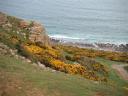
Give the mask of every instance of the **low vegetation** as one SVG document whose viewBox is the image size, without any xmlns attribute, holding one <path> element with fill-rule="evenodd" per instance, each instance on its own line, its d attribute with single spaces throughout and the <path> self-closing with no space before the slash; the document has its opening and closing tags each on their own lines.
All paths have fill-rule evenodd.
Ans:
<svg viewBox="0 0 128 96">
<path fill-rule="evenodd" d="M 32 61 L 32 63 L 37 63 L 44 64 L 45 66 L 53 69 L 56 70 L 55 73 L 51 72 L 52 71 L 40 70 L 37 66 L 36 68 L 28 63 L 24 63 L 20 60 L 5 54 L 0 55 L 0 76 L 0 81 L 2 85 L 2 88 L 0 84 L 0 95 L 3 96 L 17 96 L 17 94 L 22 94 L 18 96 L 125 96 L 125 90 L 127 93 L 127 88 L 128 86 L 125 86 L 127 83 L 119 78 L 111 69 L 107 64 L 113 64 L 109 62 L 123 62 L 127 63 L 128 61 L 128 53 L 122 53 L 105 51 L 101 51 L 89 49 L 75 47 L 71 46 L 67 46 L 55 44 L 48 44 L 50 43 L 45 44 L 41 42 L 33 42 L 29 39 L 30 31 L 31 27 L 33 26 L 33 22 L 25 23 L 24 25 L 24 22 L 21 23 L 22 20 L 11 16 L 7 16 L 5 24 L 0 25 L 0 41 L 8 46 L 12 49 L 13 49 L 17 50 L 17 54 L 23 56 L 28 59 Z M 13 85 L 18 85 L 20 82 L 21 86 L 18 86 L 19 90 L 18 88 L 14 86 L 12 87 L 8 86 L 9 82 L 6 78 L 11 78 L 11 81 L 15 84 Z M 36 24 L 35 29 L 39 31 L 42 31 L 39 26 L 38 28 L 38 24 Z M 22 78 L 20 80 L 16 79 L 16 84 L 14 82 L 14 78 Z M 12 95 L 8 95 L 11 91 L 11 90 L 15 93 Z M 27 90 L 26 84 L 30 85 L 28 89 L 30 90 Z M 102 61 L 107 60 L 107 63 Z M 44 90 L 43 93 L 39 90 Z M 116 80 L 113 78 L 115 75 Z M 112 83 L 116 81 L 116 84 Z M 37 93 L 31 93 L 33 92 L 39 92 Z M 101 59 L 96 59 L 98 58 L 103 58 Z M 6 76 L 7 77 L 2 77 L 2 76 Z M 34 94 L 38 94 L 39 95 L 34 95 Z M 5 87 L 3 87 L 4 85 L 5 83 Z M 17 89 L 16 91 L 13 90 Z M 33 87 L 32 89 L 30 88 Z M 25 95 L 28 94 L 30 95 Z"/>
<path fill-rule="evenodd" d="M 107 81 L 107 76 L 108 76 L 107 74 L 108 72 L 106 68 L 101 64 L 97 62 L 93 62 L 92 64 L 89 62 L 87 62 L 89 64 L 85 64 L 84 61 L 86 62 L 87 61 L 84 58 L 79 60 L 75 60 L 73 61 L 78 63 L 72 64 L 68 63 L 67 60 L 70 61 L 70 60 L 65 57 L 63 52 L 61 52 L 61 49 L 57 49 L 49 47 L 39 46 L 38 44 L 40 43 L 36 44 L 32 43 L 30 44 L 31 43 L 22 45 L 20 49 L 22 49 L 21 52 L 25 54 L 21 54 L 28 57 L 26 58 L 30 58 L 30 59 L 39 61 L 44 64 L 48 67 L 50 67 L 56 70 L 71 74 L 78 74 L 88 79 L 99 81 Z M 102 73 L 104 74 L 98 76 L 98 74 L 99 74 Z M 92 61 L 92 60 L 88 58 L 88 60 Z M 32 58 L 33 57 L 35 58 Z"/>
<path fill-rule="evenodd" d="M 74 60 L 74 59 L 78 59 L 84 56 L 93 58 L 100 57 L 110 60 L 122 62 L 128 62 L 128 53 L 114 52 L 100 50 L 96 50 L 90 49 L 81 48 L 70 46 L 65 46 L 61 45 L 60 47 L 68 53 L 73 55 L 71 59 Z"/>
<path fill-rule="evenodd" d="M 71 75 L 65 74 L 62 72 L 56 71 L 58 72 L 53 72 L 49 70 L 43 70 L 41 69 L 37 66 L 32 65 L 31 63 L 27 63 L 19 59 L 14 58 L 16 57 L 9 56 L 9 54 L 5 55 L 0 55 L 0 96 L 127 96 L 128 91 L 127 88 L 128 88 L 127 83 L 122 80 L 116 75 L 114 71 L 111 71 L 110 74 L 110 79 L 112 80 L 107 83 L 99 82 L 95 82 L 81 77 L 76 75 Z"/>
<path fill-rule="evenodd" d="M 7 24 L 0 26 L 0 41 L 6 44 L 11 48 L 17 49 L 19 53 L 20 54 L 30 59 L 34 62 L 40 62 L 43 64 L 45 64 L 45 66 L 53 68 L 56 70 L 71 74 L 78 74 L 85 78 L 97 81 L 103 81 L 107 82 L 108 74 L 108 72 L 107 67 L 100 63 L 91 58 L 101 57 L 104 58 L 111 60 L 118 61 L 127 62 L 128 58 L 128 54 L 126 53 L 109 52 L 105 51 L 98 51 L 90 49 L 87 49 L 69 46 L 57 45 L 47 45 L 43 44 L 40 42 L 34 42 L 30 41 L 28 37 L 30 32 L 29 32 L 31 27 L 33 26 L 33 22 L 25 23 L 23 20 L 15 18 L 16 17 L 7 16 L 7 21 L 6 19 Z M 38 24 L 35 25 L 38 26 Z"/>
</svg>

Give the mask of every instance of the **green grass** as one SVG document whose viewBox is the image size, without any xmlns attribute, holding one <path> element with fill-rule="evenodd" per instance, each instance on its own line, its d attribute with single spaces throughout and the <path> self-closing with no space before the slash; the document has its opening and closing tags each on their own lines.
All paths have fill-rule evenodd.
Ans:
<svg viewBox="0 0 128 96">
<path fill-rule="evenodd" d="M 119 77 L 116 73 L 111 67 L 112 64 L 123 64 L 121 63 L 103 59 L 101 58 L 97 58 L 96 61 L 100 62 L 109 68 L 109 80 L 107 83 L 99 82 L 88 80 L 77 75 L 72 75 L 66 74 L 62 72 L 52 72 L 51 70 L 41 69 L 37 66 L 31 65 L 33 64 L 23 62 L 22 60 L 11 57 L 8 55 L 1 55 L 0 53 L 0 96 L 127 96 L 128 92 L 128 82 L 125 81 Z M 1 27 L 0 28 L 0 41 L 7 45 L 11 48 L 15 48 L 14 49 L 18 47 L 17 44 L 12 44 L 11 37 L 16 36 L 19 40 L 20 38 L 20 42 L 27 42 L 29 34 L 29 30 L 20 28 L 19 25 L 20 19 L 11 16 L 7 16 L 8 20 L 12 25 L 12 28 L 9 28 L 9 30 L 5 30 L 5 28 Z M 72 57 L 74 55 L 63 51 L 62 56 L 64 60 L 66 55 L 67 57 L 67 55 Z M 74 61 L 70 60 L 65 60 L 66 63 L 69 63 L 74 64 Z M 26 33 L 27 37 L 27 38 L 22 37 L 22 33 Z M 94 53 L 94 50 L 86 50 L 90 53 Z M 71 52 L 74 53 L 71 48 L 69 46 Z M 73 49 L 77 51 L 81 49 Z M 84 61 L 84 65 L 86 61 L 87 63 L 87 60 Z M 19 34 L 16 32 L 20 32 Z M 31 25 L 29 26 L 32 26 L 32 22 Z M 83 52 L 83 50 L 80 51 Z"/>
<path fill-rule="evenodd" d="M 42 70 L 38 67 L 31 64 L 24 63 L 24 62 L 13 57 L 1 55 L 0 58 L 0 75 L 2 75 L 4 76 L 0 76 L 0 85 L 4 84 L 4 82 L 7 86 L 10 82 L 8 79 L 10 78 L 11 81 L 15 83 L 16 81 L 14 80 L 16 80 L 21 83 L 21 84 L 22 89 L 18 90 L 18 89 L 13 92 L 14 91 L 10 92 L 9 90 L 5 90 L 7 91 L 6 93 L 10 94 L 9 96 L 27 96 L 25 95 L 29 93 L 29 91 L 35 92 L 32 90 L 36 89 L 38 95 L 29 95 L 32 96 L 43 96 L 38 94 L 40 92 L 46 96 L 95 96 L 95 94 L 100 93 L 105 95 L 103 96 L 127 96 L 123 94 L 124 90 L 123 87 L 126 87 L 125 82 L 117 77 L 115 73 L 112 72 L 111 75 L 115 77 L 111 77 L 112 81 L 113 80 L 119 84 L 121 85 L 116 86 L 112 86 L 111 84 L 107 83 L 100 83 L 84 79 L 84 78 L 78 76 L 66 74 L 61 72 L 54 72 L 46 70 Z M 9 95 L 2 95 L 4 96 L 8 96 Z M 0 94 L 2 90 L 0 90 Z M 113 78 L 118 78 L 116 79 Z M 20 85 L 20 84 L 16 84 L 19 85 Z M 105 62 L 104 60 L 103 62 Z M 5 78 L 2 78 L 3 77 Z M 13 95 L 14 94 L 16 95 Z"/>
<path fill-rule="evenodd" d="M 123 80 L 119 75 L 117 75 L 116 71 L 112 69 L 111 65 L 112 66 L 114 64 L 126 64 L 128 63 L 119 62 L 108 60 L 102 58 L 98 58 L 95 60 L 105 65 L 105 67 L 106 65 L 109 71 L 109 79 L 111 83 L 112 81 L 115 86 L 123 86 L 121 87 L 126 86 L 128 87 L 128 82 Z"/>
</svg>

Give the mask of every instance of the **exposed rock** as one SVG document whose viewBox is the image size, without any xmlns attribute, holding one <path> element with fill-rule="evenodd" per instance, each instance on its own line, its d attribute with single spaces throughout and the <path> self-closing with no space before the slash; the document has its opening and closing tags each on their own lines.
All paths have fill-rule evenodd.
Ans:
<svg viewBox="0 0 128 96">
<path fill-rule="evenodd" d="M 15 52 L 11 49 L 10 48 L 11 55 L 15 55 Z"/>
<path fill-rule="evenodd" d="M 15 57 L 17 59 L 19 59 L 19 55 L 16 54 Z"/>
<path fill-rule="evenodd" d="M 9 22 L 5 24 L 2 24 L 2 26 L 5 30 L 10 31 L 12 27 L 12 23 L 11 25 Z"/>
<path fill-rule="evenodd" d="M 57 43 L 64 44 L 66 46 L 76 46 L 82 48 L 89 48 L 97 50 L 113 51 L 116 52 L 128 52 L 128 44 L 121 44 L 119 45 L 107 43 L 92 43 L 88 44 L 90 43 L 86 43 L 78 42 L 80 43 L 74 42 L 63 42 L 65 41 L 62 42 L 61 40 L 53 39 L 55 38 L 50 38 L 52 43 L 55 44 L 59 44 Z"/>
<path fill-rule="evenodd" d="M 31 23 L 23 20 L 19 22 L 21 23 L 18 25 L 22 28 L 26 28 L 29 27 L 30 24 Z"/>
<path fill-rule="evenodd" d="M 0 13 L 0 27 L 1 25 L 3 29 L 8 31 L 11 32 L 15 33 L 19 35 L 21 35 L 21 37 L 28 39 L 32 42 L 36 43 L 38 42 L 39 44 L 39 42 L 43 44 L 44 45 L 48 45 L 49 47 L 50 43 L 50 40 L 47 34 L 46 33 L 45 27 L 39 23 L 38 23 L 34 21 L 28 21 L 16 18 L 17 17 L 9 16 L 1 12 Z M 13 29 L 12 31 L 12 27 L 14 27 Z"/>
<path fill-rule="evenodd" d="M 2 43 L 0 43 L 0 54 L 5 54 L 3 55 L 10 54 L 9 47 L 5 45 Z"/>
<path fill-rule="evenodd" d="M 31 63 L 31 60 L 30 59 L 26 59 L 26 62 Z"/>
<path fill-rule="evenodd" d="M 118 51 L 124 52 L 128 52 L 128 44 L 123 44 L 119 45 L 116 49 Z"/>
<path fill-rule="evenodd" d="M 43 69 L 46 68 L 45 65 L 39 62 L 37 63 L 39 67 Z"/>
<path fill-rule="evenodd" d="M 33 42 L 40 42 L 44 44 L 45 45 L 50 45 L 50 40 L 47 34 L 46 35 L 46 31 L 44 27 L 44 26 L 39 23 L 35 22 L 33 22 L 33 26 L 31 27 L 29 36 L 29 40 Z"/>
<path fill-rule="evenodd" d="M 7 22 L 7 16 L 4 14 L 0 12 L 0 26 L 1 26 Z"/>
<path fill-rule="evenodd" d="M 54 72 L 58 72 L 56 70 L 53 69 L 50 71 Z"/>
</svg>

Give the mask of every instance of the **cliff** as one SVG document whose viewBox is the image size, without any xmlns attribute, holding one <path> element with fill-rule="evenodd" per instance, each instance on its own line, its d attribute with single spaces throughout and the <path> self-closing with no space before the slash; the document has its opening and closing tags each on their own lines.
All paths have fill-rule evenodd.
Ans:
<svg viewBox="0 0 128 96">
<path fill-rule="evenodd" d="M 50 40 L 47 34 L 46 33 L 45 27 L 41 24 L 37 22 L 33 21 L 26 21 L 22 19 L 19 19 L 15 17 L 6 15 L 6 14 L 0 12 L 0 28 L 2 32 L 3 30 L 7 32 L 7 33 L 11 35 L 13 34 L 19 38 L 19 36 L 22 41 L 23 41 L 24 38 L 24 41 L 29 40 L 31 42 L 35 43 L 39 42 L 43 44 L 44 45 L 50 45 Z"/>
</svg>

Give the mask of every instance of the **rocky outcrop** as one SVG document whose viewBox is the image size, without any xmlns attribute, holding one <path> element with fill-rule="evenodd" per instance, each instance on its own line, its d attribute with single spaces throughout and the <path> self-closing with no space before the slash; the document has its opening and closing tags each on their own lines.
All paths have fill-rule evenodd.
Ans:
<svg viewBox="0 0 128 96">
<path fill-rule="evenodd" d="M 11 30 L 12 25 L 8 22 L 8 20 L 7 15 L 1 12 L 0 13 L 0 27 L 3 27 L 3 29 L 8 31 Z"/>
<path fill-rule="evenodd" d="M 3 55 L 10 54 L 11 53 L 8 46 L 2 43 L 0 43 L 0 55 L 5 54 Z"/>
<path fill-rule="evenodd" d="M 13 32 L 14 35 L 21 37 L 21 39 L 24 38 L 25 40 L 30 39 L 28 40 L 34 43 L 40 42 L 41 43 L 44 45 L 48 45 L 49 47 L 50 43 L 50 40 L 47 34 L 46 33 L 45 27 L 41 24 L 34 21 L 28 21 L 16 18 L 17 17 L 9 16 L 1 12 L 0 13 L 0 26 L 2 30 L 5 30 L 11 33 Z"/>
<path fill-rule="evenodd" d="M 80 43 L 74 42 L 66 42 L 62 40 L 51 38 L 50 38 L 52 43 L 55 44 L 59 43 L 62 44 L 70 46 L 76 46 L 82 48 L 86 48 L 98 50 L 110 51 L 119 52 L 128 52 L 128 44 L 121 44 L 119 45 L 107 43 L 84 43 L 80 42 L 82 43 L 78 42 Z"/>
<path fill-rule="evenodd" d="M 32 42 L 36 43 L 39 42 L 45 45 L 50 45 L 50 40 L 47 34 L 46 33 L 45 27 L 41 24 L 39 23 L 34 21 L 30 22 L 22 20 L 22 22 L 21 20 L 19 24 L 20 28 L 21 28 L 29 30 L 28 37 L 28 39 Z"/>
<path fill-rule="evenodd" d="M 20 28 L 25 28 L 29 27 L 30 23 L 30 22 L 23 20 L 22 21 L 21 20 L 19 24 Z"/>
<path fill-rule="evenodd" d="M 119 45 L 116 49 L 118 51 L 124 52 L 128 52 L 128 44 L 123 44 Z"/>
<path fill-rule="evenodd" d="M 46 45 L 50 45 L 50 40 L 47 34 L 46 33 L 45 27 L 39 23 L 35 22 L 33 22 L 32 27 L 30 29 L 29 40 L 33 42 L 40 42 Z"/>
<path fill-rule="evenodd" d="M 0 26 L 1 26 L 7 22 L 7 16 L 4 14 L 0 12 Z"/>
</svg>

